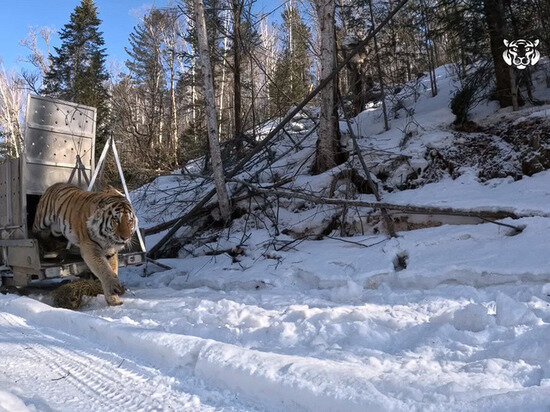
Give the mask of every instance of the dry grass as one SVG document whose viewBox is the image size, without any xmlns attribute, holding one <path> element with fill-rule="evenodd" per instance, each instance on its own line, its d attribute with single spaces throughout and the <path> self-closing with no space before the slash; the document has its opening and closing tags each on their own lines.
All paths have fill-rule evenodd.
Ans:
<svg viewBox="0 0 550 412">
<path fill-rule="evenodd" d="M 69 283 L 65 284 L 53 291 L 52 294 L 54 306 L 73 310 L 77 309 L 81 306 L 84 297 L 94 297 L 104 292 L 99 281 L 93 280 L 82 279 Z"/>
</svg>

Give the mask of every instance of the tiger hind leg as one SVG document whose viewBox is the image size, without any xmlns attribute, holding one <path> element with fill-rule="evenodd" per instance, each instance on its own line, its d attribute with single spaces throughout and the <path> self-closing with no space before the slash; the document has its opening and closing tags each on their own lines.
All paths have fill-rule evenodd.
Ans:
<svg viewBox="0 0 550 412">
<path fill-rule="evenodd" d="M 33 235 L 38 241 L 39 249 L 41 258 L 50 259 L 58 259 L 65 260 L 67 256 L 67 242 L 65 238 L 61 237 L 55 237 L 48 228 L 43 230 L 33 230 Z"/>
</svg>

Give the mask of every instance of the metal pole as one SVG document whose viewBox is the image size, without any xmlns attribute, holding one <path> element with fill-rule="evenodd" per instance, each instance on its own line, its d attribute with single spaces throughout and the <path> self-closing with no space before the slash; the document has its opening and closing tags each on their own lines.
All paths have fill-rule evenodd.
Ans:
<svg viewBox="0 0 550 412">
<path fill-rule="evenodd" d="M 105 145 L 101 155 L 95 168 L 94 173 L 90 182 L 87 190 L 90 191 L 92 190 L 99 173 L 103 166 L 108 149 L 112 139 L 112 137 L 110 137 L 107 141 Z"/>
<path fill-rule="evenodd" d="M 123 187 L 125 195 L 128 201 L 131 205 L 131 200 L 124 176 L 122 168 L 116 147 L 115 142 L 113 138 L 111 138 L 111 145 L 118 171 Z M 142 237 L 139 228 L 137 228 L 136 233 L 141 247 L 144 252 L 145 250 L 145 245 Z"/>
</svg>

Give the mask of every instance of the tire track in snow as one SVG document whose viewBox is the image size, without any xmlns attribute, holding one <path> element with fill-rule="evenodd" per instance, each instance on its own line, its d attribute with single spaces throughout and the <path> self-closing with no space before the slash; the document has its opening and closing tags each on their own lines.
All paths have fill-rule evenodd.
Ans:
<svg viewBox="0 0 550 412">
<path fill-rule="evenodd" d="M 28 298 L 16 298 L 3 305 L 6 311 L 26 319 L 30 324 L 40 328 L 46 327 L 60 329 L 72 336 L 78 336 L 114 351 L 153 367 L 168 377 L 195 382 L 191 392 L 196 393 L 198 388 L 205 388 L 208 393 L 221 395 L 223 400 L 213 399 L 212 405 L 223 407 L 232 407 L 237 410 L 251 409 L 274 410 L 345 410 L 349 412 L 369 410 L 406 410 L 406 404 L 383 394 L 370 382 L 371 372 L 358 365 L 252 350 L 208 339 L 118 325 L 86 314 L 53 308 Z"/>
<path fill-rule="evenodd" d="M 12 383 L 24 388 L 25 393 L 38 394 L 55 410 L 134 411 L 162 410 L 167 411 L 233 409 L 246 410 L 247 408 L 237 402 L 227 405 L 210 405 L 202 403 L 196 395 L 180 390 L 178 380 L 161 375 L 150 368 L 145 368 L 138 364 L 114 354 L 86 348 L 78 338 L 62 333 L 44 333 L 25 324 L 22 318 L 8 313 L 0 313 L 0 334 L 3 342 L 9 343 L 9 354 L 13 356 L 0 358 L 0 368 L 6 376 L 15 375 L 13 383 L 7 380 L 6 384 Z M 207 394 L 213 400 L 226 398 L 227 394 Z"/>
</svg>

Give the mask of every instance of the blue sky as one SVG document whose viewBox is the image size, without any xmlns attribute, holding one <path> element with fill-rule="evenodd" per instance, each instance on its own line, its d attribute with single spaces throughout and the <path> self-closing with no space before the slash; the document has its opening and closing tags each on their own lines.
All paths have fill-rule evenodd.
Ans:
<svg viewBox="0 0 550 412">
<path fill-rule="evenodd" d="M 7 69 L 19 70 L 24 64 L 18 60 L 27 54 L 26 49 L 17 43 L 26 37 L 29 26 L 47 26 L 56 29 L 52 44 L 58 46 L 57 32 L 69 21 L 70 14 L 81 0 L 0 0 L 0 57 Z M 104 33 L 104 39 L 107 47 L 108 61 L 112 60 L 123 62 L 127 56 L 123 48 L 128 45 L 128 36 L 138 22 L 137 16 L 152 6 L 161 7 L 169 4 L 171 0 L 96 0 L 99 16 L 102 21 L 101 29 Z M 282 1 L 259 0 L 256 9 L 270 10 Z M 270 20 L 274 20 L 277 16 L 273 16 Z"/>
<path fill-rule="evenodd" d="M 6 3 L 1 6 L 0 19 L 0 57 L 7 69 L 19 69 L 22 64 L 18 59 L 26 54 L 26 50 L 17 43 L 26 36 L 29 26 L 46 26 L 54 28 L 56 33 L 69 21 L 70 14 L 81 0 L 0 0 L 0 3 Z M 126 0 L 96 0 L 99 16 L 103 21 L 101 27 L 103 32 L 109 57 L 122 62 L 125 58 L 124 48 L 127 44 L 128 36 L 138 22 L 136 15 L 152 5 L 154 1 Z M 155 0 L 154 4 L 158 7 L 166 5 L 169 0 Z M 60 45 L 56 34 L 53 40 L 54 45 Z"/>
</svg>

